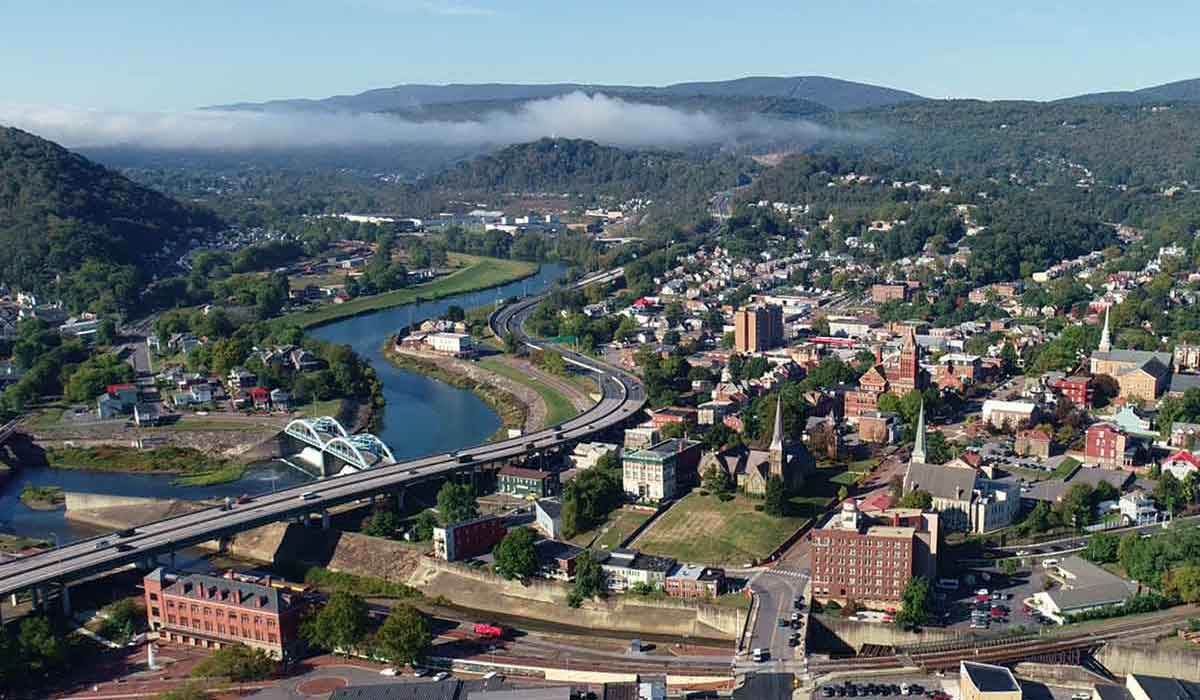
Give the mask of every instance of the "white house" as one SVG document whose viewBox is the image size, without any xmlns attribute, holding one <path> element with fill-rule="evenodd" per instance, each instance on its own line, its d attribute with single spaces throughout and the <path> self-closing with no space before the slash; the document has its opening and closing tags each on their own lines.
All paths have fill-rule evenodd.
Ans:
<svg viewBox="0 0 1200 700">
<path fill-rule="evenodd" d="M 1123 520 L 1134 525 L 1140 525 L 1153 524 L 1159 520 L 1159 511 L 1153 499 L 1141 489 L 1136 489 L 1121 495 L 1119 501 L 1119 508 Z"/>
<path fill-rule="evenodd" d="M 432 333 L 427 336 L 426 340 L 434 351 L 457 356 L 471 353 L 474 347 L 471 335 L 462 333 Z"/>
</svg>

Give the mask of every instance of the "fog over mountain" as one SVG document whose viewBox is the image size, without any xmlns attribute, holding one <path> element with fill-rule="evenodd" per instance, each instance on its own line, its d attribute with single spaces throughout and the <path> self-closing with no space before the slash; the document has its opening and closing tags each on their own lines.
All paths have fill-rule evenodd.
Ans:
<svg viewBox="0 0 1200 700">
<path fill-rule="evenodd" d="M 755 114 L 737 118 L 701 111 L 686 111 L 663 106 L 633 102 L 599 93 L 575 93 L 527 102 L 515 110 L 499 110 L 481 114 L 477 119 L 449 121 L 417 121 L 393 114 L 291 110 L 245 111 L 210 109 L 179 112 L 133 113 L 41 106 L 0 104 L 0 123 L 19 127 L 73 148 L 135 147 L 147 149 L 232 151 L 260 149 L 318 148 L 390 144 L 491 145 L 526 142 L 549 136 L 587 139 L 618 146 L 678 146 L 727 143 L 767 138 L 797 140 L 835 137 L 835 132 L 806 120 L 783 120 Z M 863 137 L 847 133 L 846 138 Z"/>
</svg>

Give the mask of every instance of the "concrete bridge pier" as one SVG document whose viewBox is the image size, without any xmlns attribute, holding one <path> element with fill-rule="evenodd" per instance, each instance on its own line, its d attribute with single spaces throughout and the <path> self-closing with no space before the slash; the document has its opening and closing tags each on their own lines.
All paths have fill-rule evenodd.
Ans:
<svg viewBox="0 0 1200 700">
<path fill-rule="evenodd" d="M 403 512 L 405 495 L 405 489 L 401 488 L 394 491 L 393 495 L 396 505 L 397 512 Z"/>
<path fill-rule="evenodd" d="M 18 593 L 15 592 L 10 595 L 10 602 L 13 607 L 16 607 L 18 604 Z"/>
<path fill-rule="evenodd" d="M 39 610 L 45 601 L 45 596 L 40 586 L 36 586 L 31 589 L 31 606 L 33 611 Z"/>
<path fill-rule="evenodd" d="M 321 527 L 324 531 L 330 529 L 330 512 L 326 509 L 321 510 Z"/>
<path fill-rule="evenodd" d="M 70 618 L 72 614 L 72 610 L 70 594 L 70 588 L 65 582 L 60 585 L 60 600 L 62 607 L 63 616 Z"/>
</svg>

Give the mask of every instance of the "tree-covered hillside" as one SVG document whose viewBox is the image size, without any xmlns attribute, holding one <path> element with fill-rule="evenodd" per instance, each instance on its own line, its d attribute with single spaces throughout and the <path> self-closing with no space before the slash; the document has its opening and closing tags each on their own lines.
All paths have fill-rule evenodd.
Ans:
<svg viewBox="0 0 1200 700">
<path fill-rule="evenodd" d="M 190 229 L 215 225 L 212 216 L 192 211 L 175 200 L 141 186 L 51 142 L 16 129 L 0 127 L 0 242 L 6 253 L 0 260 L 0 282 L 26 290 L 51 291 L 75 307 L 125 308 L 135 301 L 142 281 L 152 275 L 165 256 L 161 255 L 164 245 L 186 240 Z"/>
<path fill-rule="evenodd" d="M 545 138 L 535 142 L 510 146 L 493 154 L 458 164 L 427 183 L 428 187 L 457 192 L 576 193 L 622 197 L 707 199 L 712 192 L 745 183 L 753 165 L 750 161 L 721 155 L 709 158 L 694 158 L 674 153 L 627 150 L 604 146 L 587 140 Z"/>
<path fill-rule="evenodd" d="M 1086 167 L 1098 181 L 1108 184 L 1138 185 L 1200 180 L 1200 105 L 1178 104 L 1165 107 L 1021 102 L 989 102 L 956 100 L 917 102 L 855 113 L 818 118 L 855 138 L 829 141 L 818 148 L 845 155 L 855 155 L 914 167 L 939 168 L 952 175 L 1007 177 L 1012 174 L 1043 179 L 1077 180 L 1086 177 L 1083 171 L 1068 164 Z"/>
</svg>

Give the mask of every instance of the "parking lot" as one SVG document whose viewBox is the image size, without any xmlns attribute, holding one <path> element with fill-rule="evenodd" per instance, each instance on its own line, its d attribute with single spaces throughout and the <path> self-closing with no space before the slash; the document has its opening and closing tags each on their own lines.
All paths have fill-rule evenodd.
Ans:
<svg viewBox="0 0 1200 700">
<path fill-rule="evenodd" d="M 1044 589 L 1045 575 L 1041 566 L 1035 564 L 1032 569 L 1024 567 L 1011 577 L 994 568 L 974 568 L 960 575 L 957 588 L 950 589 L 939 584 L 935 589 L 935 608 L 939 623 L 950 629 L 981 634 L 1012 631 L 1022 627 L 1030 632 L 1046 625 L 1024 607 L 1023 601 Z"/>
<path fill-rule="evenodd" d="M 887 680 L 872 682 L 860 682 L 846 681 L 823 685 L 814 691 L 813 697 L 822 700 L 828 698 L 928 698 L 932 700 L 949 700 L 957 694 L 956 684 L 946 679 L 929 677 L 916 680 L 905 679 Z"/>
</svg>

